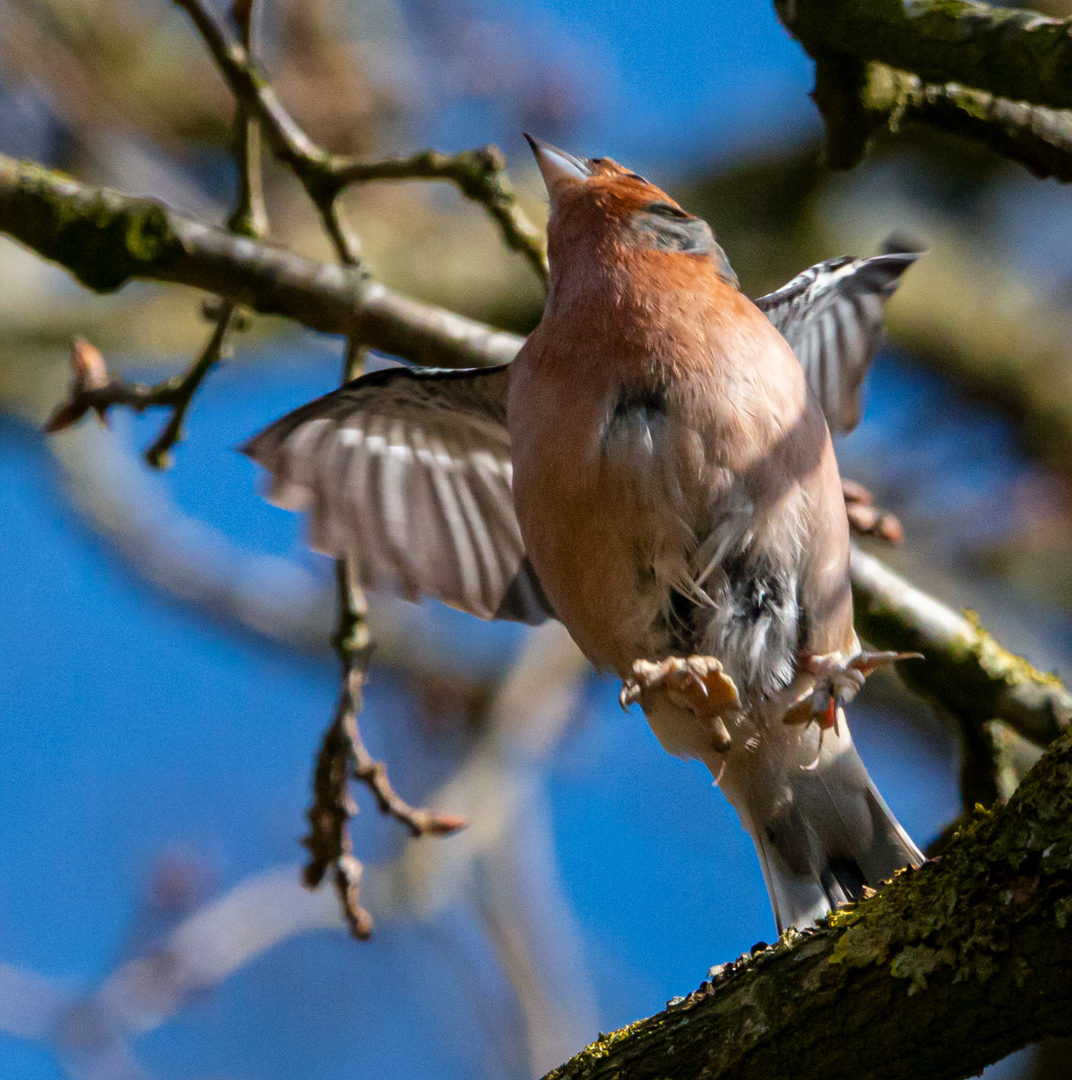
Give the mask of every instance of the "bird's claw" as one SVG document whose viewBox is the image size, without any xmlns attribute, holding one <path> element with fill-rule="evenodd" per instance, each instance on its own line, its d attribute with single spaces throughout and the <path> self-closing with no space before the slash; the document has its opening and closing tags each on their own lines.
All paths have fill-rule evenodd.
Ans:
<svg viewBox="0 0 1072 1080">
<path fill-rule="evenodd" d="M 817 677 L 812 687 L 790 707 L 783 719 L 787 725 L 818 723 L 821 733 L 833 728 L 837 734 L 838 710 L 854 697 L 870 674 L 878 668 L 903 660 L 922 657 L 921 653 L 865 650 L 846 660 L 841 653 L 810 655 L 803 659 L 801 668 Z"/>
<path fill-rule="evenodd" d="M 725 713 L 739 710 L 741 705 L 739 693 L 733 680 L 724 670 L 720 661 L 713 657 L 693 655 L 688 657 L 670 657 L 658 662 L 639 660 L 633 664 L 631 676 L 624 680 L 619 697 L 623 709 L 638 701 L 644 707 L 654 693 L 663 693 L 672 702 L 710 721 L 712 728 L 712 740 L 717 750 L 724 751 L 729 748 L 731 739 L 722 717 Z"/>
</svg>

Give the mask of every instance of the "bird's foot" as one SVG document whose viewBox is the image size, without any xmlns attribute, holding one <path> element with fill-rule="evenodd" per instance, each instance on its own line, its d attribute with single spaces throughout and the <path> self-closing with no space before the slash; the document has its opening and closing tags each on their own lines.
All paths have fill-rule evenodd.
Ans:
<svg viewBox="0 0 1072 1080">
<path fill-rule="evenodd" d="M 822 732 L 834 727 L 836 734 L 839 708 L 852 699 L 863 685 L 868 675 L 878 668 L 902 660 L 922 657 L 920 653 L 903 653 L 888 651 L 862 651 L 847 660 L 842 653 L 808 655 L 802 660 L 801 669 L 815 676 L 814 686 L 790 707 L 784 718 L 786 724 L 807 724 L 815 721 Z"/>
<path fill-rule="evenodd" d="M 662 693 L 674 704 L 687 709 L 710 722 L 712 727 L 712 740 L 717 750 L 724 751 L 729 748 L 731 738 L 722 718 L 723 714 L 740 709 L 741 703 L 736 685 L 716 658 L 695 655 L 687 657 L 670 657 L 658 662 L 639 660 L 633 664 L 631 676 L 623 681 L 619 699 L 623 709 L 638 701 L 644 708 L 654 694 Z"/>
</svg>

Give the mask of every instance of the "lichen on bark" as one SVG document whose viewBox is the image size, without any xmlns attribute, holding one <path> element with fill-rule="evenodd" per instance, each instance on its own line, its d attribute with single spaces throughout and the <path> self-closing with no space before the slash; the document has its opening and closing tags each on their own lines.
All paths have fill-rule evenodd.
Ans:
<svg viewBox="0 0 1072 1080">
<path fill-rule="evenodd" d="M 777 944 L 727 966 L 694 993 L 655 1016 L 603 1037 L 547 1076 L 546 1080 L 655 1080 L 663 1077 L 747 1080 L 791 1075 L 796 1080 L 902 1080 L 906 1076 L 926 1076 L 931 1080 L 959 1080 L 1028 1043 L 1072 1031 L 1072 735 L 1063 735 L 1042 758 L 1006 807 L 974 813 L 941 858 L 916 871 L 904 871 L 872 898 L 834 913 L 819 930 L 804 934 L 790 931 Z"/>
</svg>

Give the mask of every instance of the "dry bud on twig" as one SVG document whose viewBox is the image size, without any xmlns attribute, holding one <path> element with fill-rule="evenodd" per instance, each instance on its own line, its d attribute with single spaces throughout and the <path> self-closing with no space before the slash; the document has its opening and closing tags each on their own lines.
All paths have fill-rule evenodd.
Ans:
<svg viewBox="0 0 1072 1080">
<path fill-rule="evenodd" d="M 105 392 L 110 389 L 117 393 L 119 389 L 118 381 L 111 380 L 102 354 L 84 338 L 74 337 L 71 342 L 70 357 L 72 376 L 68 397 L 54 411 L 44 427 L 46 433 L 51 434 L 62 430 L 76 423 L 90 408 L 96 412 L 101 423 L 105 423 L 107 406 L 114 403 Z"/>
<path fill-rule="evenodd" d="M 891 544 L 900 544 L 904 538 L 903 526 L 894 514 L 873 505 L 872 494 L 862 485 L 854 481 L 842 478 L 842 486 L 846 509 L 851 531 L 856 535 L 879 539 Z"/>
</svg>

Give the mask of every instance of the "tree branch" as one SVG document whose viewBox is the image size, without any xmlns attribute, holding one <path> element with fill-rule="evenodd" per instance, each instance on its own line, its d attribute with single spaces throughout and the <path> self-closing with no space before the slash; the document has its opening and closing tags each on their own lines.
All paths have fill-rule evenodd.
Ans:
<svg viewBox="0 0 1072 1080">
<path fill-rule="evenodd" d="M 329 869 L 333 869 L 333 882 L 351 934 L 360 941 L 370 938 L 373 918 L 360 903 L 360 883 L 363 867 L 354 855 L 348 823 L 358 809 L 349 789 L 350 776 L 367 786 L 381 812 L 404 824 L 415 838 L 427 835 L 447 835 L 465 827 L 464 819 L 451 815 L 437 815 L 426 809 L 412 807 L 392 789 L 385 766 L 371 757 L 361 735 L 359 718 L 363 705 L 363 689 L 373 648 L 367 620 L 367 602 L 346 559 L 336 561 L 338 624 L 332 643 L 341 665 L 341 690 L 334 720 L 323 736 L 314 774 L 314 801 L 307 814 L 312 831 L 303 841 L 312 856 L 303 873 L 307 887 L 317 888 Z M 343 383 L 356 378 L 364 367 L 364 351 L 349 339 L 343 366 Z M 343 236 L 337 248 L 344 261 L 352 250 Z"/>
<path fill-rule="evenodd" d="M 823 50 L 845 54 L 866 62 L 874 60 L 918 76 L 924 82 L 943 84 L 953 81 L 1000 97 L 1058 109 L 1072 108 L 1072 37 L 1069 20 L 1048 19 L 1033 12 L 960 0 L 784 0 L 775 0 L 775 7 L 784 25 L 797 37 L 811 55 Z"/>
<path fill-rule="evenodd" d="M 1062 110 L 1072 107 L 1072 39 L 1067 22 L 1043 18 L 1032 13 L 952 0 L 917 0 L 909 6 L 899 0 L 837 1 L 834 8 L 807 0 L 776 0 L 775 6 L 783 22 L 816 61 L 815 101 L 826 123 L 827 159 L 832 168 L 850 169 L 862 159 L 870 136 L 880 127 L 913 120 L 985 144 L 997 152 L 1028 167 L 1036 176 L 1072 181 L 1072 115 Z"/>
<path fill-rule="evenodd" d="M 1051 109 L 998 97 L 952 83 L 940 85 L 926 84 L 912 76 L 887 69 L 891 83 L 901 82 L 902 90 L 889 111 L 890 119 L 923 123 L 946 133 L 986 144 L 994 151 L 1028 168 L 1037 177 L 1072 182 L 1072 112 Z"/>
<path fill-rule="evenodd" d="M 0 155 L 0 230 L 73 273 L 81 283 L 100 293 L 115 290 L 132 280 L 150 280 L 187 285 L 220 295 L 260 313 L 282 315 L 320 332 L 355 336 L 362 344 L 419 364 L 446 366 L 483 366 L 510 361 L 519 349 L 523 339 L 437 307 L 405 297 L 347 267 L 334 266 L 298 256 L 282 248 L 238 236 L 180 214 L 156 200 L 130 197 L 110 189 L 87 186 L 57 172 Z"/>
<path fill-rule="evenodd" d="M 827 123 L 827 148 L 829 164 L 836 168 L 851 168 L 863 157 L 868 139 L 877 128 L 886 125 L 896 129 L 908 121 L 924 124 L 951 135 L 971 139 L 1024 166 L 1041 179 L 1052 177 L 1064 182 L 1072 181 L 1072 113 L 1010 100 L 953 83 L 929 84 L 912 75 L 875 62 L 865 66 L 861 80 L 846 91 L 846 98 L 852 91 L 857 95 L 850 106 L 844 107 L 856 124 L 845 123 L 833 103 L 820 95 L 820 75 L 824 65 L 817 63 L 815 99 Z"/>
<path fill-rule="evenodd" d="M 1035 1040 L 1072 1032 L 1072 753 L 1072 736 L 1066 734 L 1043 756 L 1005 808 L 975 814 L 938 861 L 900 874 L 876 896 L 834 914 L 822 929 L 805 935 L 790 931 L 777 945 L 713 971 L 714 978 L 688 997 L 671 1002 L 666 1011 L 605 1037 L 550 1074 L 545 1080 L 654 1080 L 658 1077 L 752 1080 L 788 1075 L 798 1080 L 902 1080 L 906 1076 L 926 1076 L 931 1080 L 959 1080 Z"/>
<path fill-rule="evenodd" d="M 971 615 L 960 614 L 909 584 L 874 557 L 853 546 L 851 567 L 856 626 L 862 636 L 882 649 L 923 652 L 924 660 L 901 661 L 896 668 L 908 687 L 979 727 L 996 717 L 1038 745 L 1046 745 L 1063 732 L 1072 720 L 1072 695 L 1055 675 L 1039 672 L 1030 663 L 1003 648 Z"/>
<path fill-rule="evenodd" d="M 108 408 L 121 403 L 140 412 L 151 406 L 169 407 L 169 419 L 145 453 L 145 459 L 154 469 L 168 466 L 172 447 L 182 438 L 182 427 L 193 398 L 205 377 L 226 352 L 229 333 L 241 321 L 233 301 L 225 300 L 206 306 L 206 315 L 216 324 L 204 348 L 185 373 L 149 387 L 109 376 L 102 355 L 82 338 L 75 338 L 71 344 L 72 382 L 69 397 L 53 413 L 45 428 L 48 433 L 63 429 L 92 408 L 103 421 Z M 228 223 L 228 231 L 258 239 L 268 231 L 260 171 L 259 124 L 248 116 L 245 105 L 236 104 L 234 153 L 240 170 L 236 207 Z M 236 0 L 232 11 L 248 49 L 255 34 L 256 0 Z"/>
<path fill-rule="evenodd" d="M 548 274 L 546 248 L 543 236 L 520 209 L 505 170 L 505 160 L 497 147 L 490 145 L 448 156 L 430 149 L 406 157 L 367 162 L 354 159 L 337 159 L 332 167 L 332 174 L 340 189 L 352 183 L 376 180 L 441 179 L 453 182 L 464 196 L 483 205 L 499 226 L 505 244 L 525 257 L 546 285 Z"/>
<path fill-rule="evenodd" d="M 234 154 L 239 170 L 239 196 L 237 205 L 228 222 L 228 228 L 231 232 L 259 239 L 268 233 L 268 220 L 263 188 L 263 177 L 261 165 L 261 128 L 259 119 L 251 113 L 247 104 L 239 100 L 236 105 L 234 144 Z M 251 57 L 255 55 L 259 47 L 259 25 L 260 7 L 257 0 L 232 0 L 232 17 L 239 28 L 243 46 Z"/>
<path fill-rule="evenodd" d="M 410 806 L 392 789 L 385 766 L 371 757 L 361 735 L 359 718 L 363 705 L 363 688 L 373 647 L 368 627 L 366 598 L 346 557 L 336 560 L 338 628 L 332 641 L 341 664 L 341 691 L 335 717 L 323 739 L 314 774 L 314 802 L 307 815 L 312 829 L 304 841 L 312 856 L 303 876 L 309 888 L 317 888 L 329 868 L 333 869 L 333 882 L 351 934 L 360 941 L 369 939 L 373 919 L 360 903 L 360 879 L 364 868 L 354 855 L 348 823 L 358 810 L 349 789 L 350 774 L 370 790 L 380 811 L 406 825 L 414 837 L 449 834 L 465 826 L 464 819 Z M 338 203 L 339 189 L 317 189 L 306 184 L 307 192 L 314 202 L 341 264 L 356 269 L 359 263 L 359 240 L 344 224 Z M 342 373 L 343 384 L 357 378 L 364 370 L 366 349 L 353 333 L 347 338 Z"/>
<path fill-rule="evenodd" d="M 343 665 L 343 690 L 333 722 L 325 734 L 318 752 L 314 774 L 314 802 L 307 815 L 311 828 L 303 843 L 310 852 L 310 860 L 304 869 L 303 878 L 307 888 L 318 887 L 330 868 L 333 872 L 332 880 L 351 934 L 359 940 L 367 940 L 372 931 L 372 918 L 360 902 L 360 883 L 363 867 L 354 854 L 348 823 L 359 809 L 349 789 L 349 766 L 353 756 L 353 738 L 358 738 L 357 717 L 362 705 L 362 689 L 367 661 L 367 634 L 363 649 L 366 655 L 359 664 L 354 664 L 351 651 L 338 648 Z"/>
<path fill-rule="evenodd" d="M 451 181 L 466 198 L 482 204 L 499 227 L 506 245 L 525 256 L 542 281 L 547 282 L 546 248 L 542 237 L 521 209 L 505 171 L 505 162 L 499 150 L 491 146 L 447 156 L 428 149 L 410 157 L 370 162 L 350 157 L 330 154 L 312 142 L 290 116 L 263 74 L 256 68 L 247 51 L 203 0 L 174 0 L 189 14 L 235 97 L 259 117 L 276 155 L 289 165 L 319 208 L 331 203 L 346 186 L 377 180 L 436 179 Z"/>
</svg>

